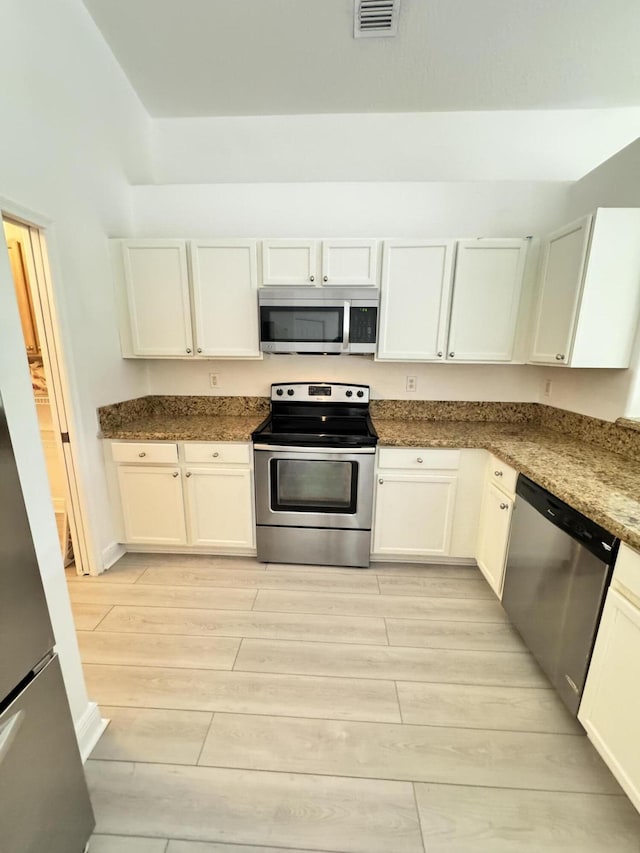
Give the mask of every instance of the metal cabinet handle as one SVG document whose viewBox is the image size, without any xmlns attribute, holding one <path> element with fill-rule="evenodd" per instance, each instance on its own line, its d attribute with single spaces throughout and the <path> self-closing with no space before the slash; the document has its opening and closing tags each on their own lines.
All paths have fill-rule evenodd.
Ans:
<svg viewBox="0 0 640 853">
<path fill-rule="evenodd" d="M 315 281 L 315 276 L 311 275 L 309 278 L 310 281 L 313 282 Z"/>
<path fill-rule="evenodd" d="M 565 355 L 563 354 L 556 354 L 555 358 L 556 358 L 557 361 L 564 361 L 565 357 Z"/>
<path fill-rule="evenodd" d="M 192 474 L 190 473 L 192 472 L 186 472 L 186 475 L 184 475 L 188 478 L 190 478 Z"/>
<path fill-rule="evenodd" d="M 443 357 L 443 353 L 444 352 L 441 351 L 437 352 L 437 354 L 438 358 L 442 358 Z"/>
<path fill-rule="evenodd" d="M 217 452 L 215 452 L 211 455 L 215 458 L 219 457 L 220 453 L 216 451 Z"/>
<path fill-rule="evenodd" d="M 380 485 L 384 484 L 384 480 L 383 479 L 379 479 L 378 481 Z"/>
<path fill-rule="evenodd" d="M 504 510 L 509 508 L 509 506 L 507 503 L 503 502 L 501 502 L 500 505 L 500 509 Z"/>
<path fill-rule="evenodd" d="M 417 457 L 417 462 L 419 463 L 423 463 L 423 458 L 421 457 Z"/>
<path fill-rule="evenodd" d="M 192 350 L 191 348 L 186 348 L 186 352 L 189 354 L 191 354 Z"/>
<path fill-rule="evenodd" d="M 323 276 L 323 280 L 324 282 L 328 282 L 328 276 L 324 275 L 326 276 Z"/>
<path fill-rule="evenodd" d="M 197 350 L 198 353 L 202 353 L 203 349 L 202 351 L 202 348 L 199 347 Z"/>
<path fill-rule="evenodd" d="M 503 471 L 499 470 L 495 470 L 494 475 L 497 477 L 502 477 L 503 475 Z"/>
<path fill-rule="evenodd" d="M 452 351 L 450 352 L 449 353 L 449 357 L 453 358 L 455 355 L 456 354 Z"/>
<path fill-rule="evenodd" d="M 138 453 L 138 455 L 141 459 L 142 458 L 146 456 L 146 452 L 144 451 L 142 451 Z"/>
<path fill-rule="evenodd" d="M 172 478 L 177 478 L 179 476 L 179 472 L 177 470 L 176 472 L 173 472 L 172 476 L 174 477 Z"/>
</svg>

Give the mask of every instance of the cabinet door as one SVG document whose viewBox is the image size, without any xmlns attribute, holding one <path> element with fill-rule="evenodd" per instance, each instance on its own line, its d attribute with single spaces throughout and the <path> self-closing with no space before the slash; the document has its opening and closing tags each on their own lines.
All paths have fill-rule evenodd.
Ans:
<svg viewBox="0 0 640 853">
<path fill-rule="evenodd" d="M 588 216 L 551 235 L 544 244 L 536 317 L 531 357 L 532 362 L 542 363 L 567 364 L 570 360 L 572 342 L 581 292 L 592 218 Z"/>
<path fill-rule="evenodd" d="M 382 473 L 376 484 L 375 518 L 373 533 L 373 553 L 380 555 L 415 556 L 448 555 L 453 520 L 456 478 L 455 474 L 435 474 L 423 475 Z"/>
<path fill-rule="evenodd" d="M 185 515 L 181 477 L 179 469 L 168 467 L 134 466 L 118 466 L 117 471 L 126 543 L 138 544 L 182 545 L 186 543 Z"/>
<path fill-rule="evenodd" d="M 450 297 L 454 246 L 453 241 L 423 241 L 419 242 L 387 241 L 384 246 L 381 291 L 381 313 L 379 329 L 378 359 L 410 361 L 422 361 L 437 360 L 444 358 Z"/>
<path fill-rule="evenodd" d="M 193 353 L 193 343 L 186 250 L 185 242 L 179 241 L 163 240 L 159 241 L 126 241 L 122 243 L 125 283 L 128 306 L 132 348 L 135 355 L 145 357 L 169 357 L 188 356 Z"/>
<path fill-rule="evenodd" d="M 513 500 L 507 497 L 491 482 L 487 480 L 484 490 L 477 544 L 476 559 L 483 574 L 497 596 L 501 599 L 513 504 Z"/>
<path fill-rule="evenodd" d="M 316 270 L 317 258 L 317 245 L 315 241 L 295 240 L 264 240 L 262 244 L 262 285 L 268 286 L 273 285 L 307 285 L 312 286 L 318 283 Z"/>
<path fill-rule="evenodd" d="M 640 610 L 613 589 L 609 589 L 599 628 L 578 717 L 585 728 L 590 739 L 636 807 L 640 811 L 640 740 L 638 736 L 638 709 L 640 705 Z"/>
<path fill-rule="evenodd" d="M 325 240 L 322 244 L 322 284 L 326 286 L 375 286 L 377 282 L 377 241 L 367 240 Z"/>
<path fill-rule="evenodd" d="M 528 240 L 519 239 L 459 241 L 457 245 L 451 314 L 447 351 L 447 359 L 486 361 L 508 361 L 512 358 Z"/>
<path fill-rule="evenodd" d="M 236 548 L 245 550 L 254 548 L 253 493 L 251 471 L 247 469 L 190 468 L 186 473 L 189 529 L 190 545 L 213 546 L 227 549 Z"/>
<path fill-rule="evenodd" d="M 258 327 L 256 241 L 231 241 L 195 241 L 190 244 L 192 272 L 197 355 L 225 358 L 260 358 Z"/>
</svg>

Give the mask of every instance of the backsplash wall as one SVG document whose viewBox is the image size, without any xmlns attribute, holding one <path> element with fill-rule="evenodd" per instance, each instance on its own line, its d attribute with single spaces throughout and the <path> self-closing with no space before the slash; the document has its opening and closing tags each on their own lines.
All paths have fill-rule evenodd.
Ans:
<svg viewBox="0 0 640 853">
<path fill-rule="evenodd" d="M 339 356 L 266 355 L 263 361 L 147 361 L 149 394 L 186 395 L 259 396 L 268 395 L 270 383 L 288 381 L 331 381 L 360 383 L 371 385 L 373 399 L 440 400 L 538 402 L 541 398 L 545 368 L 525 365 L 473 365 L 375 362 L 369 357 Z M 417 392 L 406 392 L 406 376 L 416 376 Z M 213 389 L 210 384 L 211 373 L 218 375 L 218 385 Z"/>
</svg>

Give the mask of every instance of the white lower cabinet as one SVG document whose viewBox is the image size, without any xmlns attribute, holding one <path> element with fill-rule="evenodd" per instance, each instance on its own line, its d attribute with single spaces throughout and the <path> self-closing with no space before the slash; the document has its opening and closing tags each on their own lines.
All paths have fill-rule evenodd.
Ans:
<svg viewBox="0 0 640 853">
<path fill-rule="evenodd" d="M 628 588 L 634 598 L 621 593 L 626 589 L 617 584 L 618 564 L 615 569 L 613 585 L 607 596 L 578 716 L 590 739 L 635 806 L 640 811 L 640 737 L 638 733 L 638 710 L 640 706 L 640 555 L 623 546 L 617 561 L 625 569 L 632 568 L 635 560 L 636 585 Z"/>
<path fill-rule="evenodd" d="M 491 454 L 486 465 L 483 493 L 475 555 L 477 563 L 485 578 L 500 600 L 501 599 L 514 503 L 518 472 Z"/>
<path fill-rule="evenodd" d="M 118 467 L 117 474 L 125 538 L 127 543 L 144 545 L 155 544 L 170 546 L 184 545 L 187 541 L 182 483 L 179 469 L 175 466 L 167 467 L 159 467 L 147 465 L 123 465 Z"/>
<path fill-rule="evenodd" d="M 255 546 L 254 526 L 252 506 L 252 478 L 250 469 L 219 469 L 213 467 L 189 468 L 185 474 L 187 505 L 187 518 L 190 544 L 197 546 L 213 546 L 217 548 L 237 548 L 250 549 Z"/>
<path fill-rule="evenodd" d="M 477 559 L 478 565 L 489 584 L 499 598 L 501 598 L 513 505 L 513 499 L 500 490 L 494 483 L 487 481 L 484 490 L 479 529 L 477 549 Z"/>
<path fill-rule="evenodd" d="M 165 549 L 197 550 L 215 553 L 255 554 L 253 473 L 251 447 L 246 443 L 212 443 L 112 442 L 106 455 L 113 499 L 120 511 L 122 535 L 121 541 L 126 545 L 141 546 L 139 550 Z M 126 464 L 135 459 L 137 464 Z"/>
<path fill-rule="evenodd" d="M 383 448 L 379 452 L 375 491 L 375 503 L 372 546 L 374 556 L 410 559 L 448 556 L 453 528 L 459 454 L 458 450 L 398 449 Z"/>
</svg>

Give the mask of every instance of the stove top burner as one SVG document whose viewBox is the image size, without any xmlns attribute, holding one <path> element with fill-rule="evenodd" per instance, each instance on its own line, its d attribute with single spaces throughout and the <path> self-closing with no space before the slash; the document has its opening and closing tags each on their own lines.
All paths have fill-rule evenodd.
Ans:
<svg viewBox="0 0 640 853">
<path fill-rule="evenodd" d="M 271 414 L 252 434 L 253 441 L 266 444 L 301 446 L 357 447 L 376 446 L 378 437 L 369 414 L 369 386 L 338 383 L 278 383 L 271 386 Z"/>
</svg>

